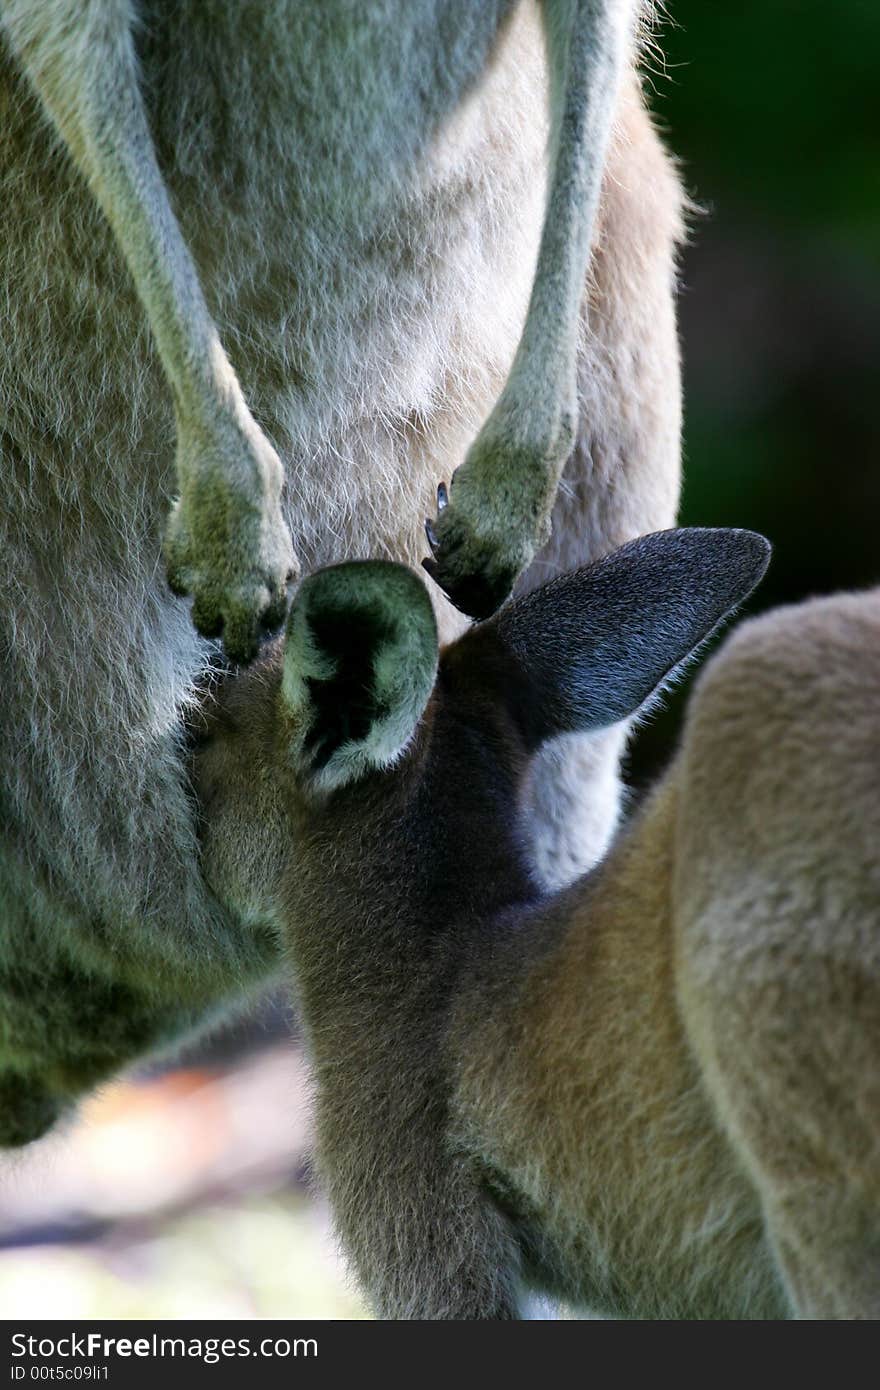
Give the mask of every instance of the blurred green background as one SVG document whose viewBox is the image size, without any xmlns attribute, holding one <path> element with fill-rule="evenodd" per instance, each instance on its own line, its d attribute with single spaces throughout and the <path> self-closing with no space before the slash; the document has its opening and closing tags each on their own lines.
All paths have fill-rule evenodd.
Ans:
<svg viewBox="0 0 880 1390">
<path fill-rule="evenodd" d="M 684 523 L 748 525 L 764 532 L 775 544 L 773 565 L 752 609 L 880 580 L 876 537 L 880 503 L 880 60 L 880 3 L 865 0 L 674 0 L 661 42 L 667 60 L 651 63 L 655 111 L 670 146 L 680 157 L 688 189 L 703 208 L 682 264 L 681 314 L 686 400 Z M 306 1194 L 309 1145 L 303 1068 L 283 1008 L 265 1011 L 259 1025 L 231 1030 L 224 1047 L 196 1055 L 181 1069 L 122 1082 L 88 1104 L 76 1124 L 5 1167 L 0 1188 L 0 1307 L 5 1317 L 159 1317 L 360 1316 L 360 1301 L 346 1287 L 321 1204 Z M 641 786 L 666 762 L 675 743 L 683 698 L 681 692 L 641 735 L 631 761 L 631 780 Z"/>
<path fill-rule="evenodd" d="M 873 0 L 671 0 L 661 39 L 666 63 L 651 62 L 655 112 L 670 146 L 680 158 L 686 186 L 706 212 L 692 222 L 692 241 L 683 258 L 680 310 L 685 389 L 685 483 L 681 519 L 684 524 L 729 524 L 753 527 L 767 535 L 775 546 L 771 570 L 749 607 L 753 611 L 818 593 L 880 583 L 880 550 L 876 542 L 880 497 L 880 4 Z M 678 729 L 686 686 L 640 738 L 631 762 L 631 779 L 641 786 L 668 760 Z"/>
</svg>

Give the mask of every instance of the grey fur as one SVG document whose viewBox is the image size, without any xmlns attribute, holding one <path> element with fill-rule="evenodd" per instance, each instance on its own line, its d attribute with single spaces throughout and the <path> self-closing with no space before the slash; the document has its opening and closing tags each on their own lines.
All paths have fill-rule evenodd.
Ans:
<svg viewBox="0 0 880 1390">
<path fill-rule="evenodd" d="M 577 413 L 576 352 L 580 290 L 588 260 L 611 121 L 637 6 L 617 0 L 546 0 L 542 7 L 550 60 L 552 117 L 551 138 L 552 158 L 547 210 L 527 318 L 511 371 L 491 415 L 454 478 L 449 504 L 435 522 L 438 542 L 430 572 L 470 615 L 484 618 L 498 606 L 550 534 L 551 511 L 563 466 L 575 443 Z"/>
<path fill-rule="evenodd" d="M 291 538 L 305 574 L 329 562 L 375 554 L 419 564 L 420 520 L 493 409 L 511 369 L 527 313 L 544 217 L 549 103 L 540 11 L 528 1 L 412 0 L 354 7 L 345 0 L 286 0 L 269 6 L 161 0 L 3 0 L 0 4 L 0 454 L 2 458 L 0 654 L 0 1142 L 20 1142 L 40 1132 L 57 1110 L 144 1051 L 164 1045 L 259 985 L 279 964 L 278 940 L 251 887 L 260 865 L 270 884 L 285 817 L 275 782 L 242 766 L 211 813 L 197 806 L 187 778 L 189 741 L 210 698 L 220 651 L 194 632 L 189 609 L 164 582 L 163 543 L 179 585 L 196 591 L 195 620 L 210 631 L 222 617 L 232 650 L 249 654 L 261 616 L 280 617 Z M 609 150 L 592 162 L 606 171 L 591 271 L 559 321 L 577 347 L 578 437 L 539 576 L 673 520 L 678 491 L 679 392 L 672 263 L 680 226 L 681 190 L 646 116 L 632 68 L 635 37 L 627 43 Z M 548 876 L 567 874 L 602 848 L 564 809 L 580 795 L 575 753 L 535 784 L 546 807 L 534 856 Z M 202 875 L 200 835 L 225 867 L 225 901 L 214 898 Z M 607 805 L 617 803 L 617 737 L 600 751 Z M 436 588 L 431 595 L 444 638 L 464 625 Z M 587 200 L 572 254 L 584 260 L 594 206 Z"/>
</svg>

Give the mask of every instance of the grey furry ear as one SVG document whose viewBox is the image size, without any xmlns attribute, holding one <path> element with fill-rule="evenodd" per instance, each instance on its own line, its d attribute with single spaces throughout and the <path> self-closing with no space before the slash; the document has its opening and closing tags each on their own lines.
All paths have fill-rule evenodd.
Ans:
<svg viewBox="0 0 880 1390">
<path fill-rule="evenodd" d="M 303 581 L 288 617 L 281 697 L 292 724 L 291 756 L 299 771 L 313 788 L 331 790 L 358 779 L 369 771 L 392 766 L 408 744 L 430 696 L 437 671 L 437 628 L 430 600 L 422 581 L 404 566 L 381 561 L 353 562 L 322 570 Z"/>
<path fill-rule="evenodd" d="M 762 536 L 746 530 L 683 528 L 641 537 L 591 566 L 558 578 L 514 603 L 457 643 L 469 664 L 504 672 L 508 703 L 531 748 L 558 734 L 606 727 L 634 713 L 760 581 L 770 560 L 770 545 Z M 453 665 L 462 658 L 450 649 Z"/>
</svg>

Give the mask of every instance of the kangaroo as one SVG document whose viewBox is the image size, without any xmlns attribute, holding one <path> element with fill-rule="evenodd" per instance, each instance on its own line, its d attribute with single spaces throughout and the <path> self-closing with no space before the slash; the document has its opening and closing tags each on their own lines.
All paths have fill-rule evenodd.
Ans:
<svg viewBox="0 0 880 1390">
<path fill-rule="evenodd" d="M 200 872 L 198 808 L 188 781 L 188 739 L 225 659 L 252 657 L 261 627 L 282 620 L 290 575 L 369 554 L 417 565 L 430 549 L 417 527 L 460 462 L 445 511 L 432 522 L 435 615 L 447 639 L 466 625 L 447 595 L 471 610 L 497 602 L 542 541 L 563 457 L 577 437 L 554 508 L 553 535 L 522 581 L 525 586 L 674 521 L 678 493 L 680 403 L 673 293 L 682 201 L 678 179 L 650 124 L 635 75 L 637 6 L 627 0 L 400 0 L 379 4 L 332 0 L 200 4 L 191 0 L 0 0 L 0 453 L 4 490 L 0 518 L 0 1146 L 33 1140 L 79 1095 L 144 1052 L 165 1046 L 260 986 L 280 965 L 276 935 L 215 899 Z M 549 749 L 528 793 L 541 812 L 530 845 L 545 881 L 563 881 L 602 852 L 609 817 L 573 817 L 585 773 L 616 806 L 621 730 L 600 744 L 568 739 Z M 259 798 L 249 788 L 227 827 L 237 838 Z"/>
<path fill-rule="evenodd" d="M 534 753 L 562 730 L 600 730 L 635 711 L 762 575 L 770 547 L 752 532 L 683 530 L 647 537 L 518 601 L 438 654 L 433 614 L 413 574 L 381 563 L 342 566 L 310 577 L 289 614 L 285 651 L 261 671 L 254 698 L 221 703 L 199 756 L 198 786 L 208 808 L 253 767 L 286 805 L 290 831 L 264 850 L 245 885 L 249 848 L 232 867 L 205 842 L 206 871 L 219 894 L 236 893 L 285 931 L 314 1071 L 319 1172 L 332 1202 L 340 1235 L 376 1314 L 395 1317 L 512 1318 L 526 1286 L 609 1315 L 644 1318 L 880 1317 L 880 1097 L 876 1064 L 880 1040 L 880 746 L 880 597 L 877 592 L 810 602 L 744 624 L 710 662 L 695 690 L 679 755 L 600 865 L 569 888 L 549 895 L 535 883 L 522 842 L 518 807 Z"/>
</svg>

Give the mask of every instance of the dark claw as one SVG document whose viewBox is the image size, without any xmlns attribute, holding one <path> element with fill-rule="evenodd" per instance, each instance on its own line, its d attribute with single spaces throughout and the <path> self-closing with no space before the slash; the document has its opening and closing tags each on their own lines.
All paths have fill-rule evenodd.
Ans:
<svg viewBox="0 0 880 1390">
<path fill-rule="evenodd" d="M 259 628 L 261 635 L 267 635 L 275 632 L 282 624 L 286 615 L 286 603 L 282 600 L 269 605 L 262 614 L 259 621 Z"/>
<path fill-rule="evenodd" d="M 444 510 L 448 504 L 448 491 L 445 483 L 441 482 L 438 486 L 437 491 L 437 506 L 438 512 Z"/>
<path fill-rule="evenodd" d="M 426 518 L 425 523 L 425 530 L 427 539 L 432 551 L 436 553 L 440 543 L 433 524 L 430 518 Z"/>
<path fill-rule="evenodd" d="M 220 615 L 209 618 L 194 617 L 193 619 L 197 632 L 203 637 L 209 639 L 220 637 L 224 629 L 224 621 L 223 616 Z"/>
<path fill-rule="evenodd" d="M 433 559 L 426 558 L 420 563 L 432 579 L 444 592 L 453 605 L 462 612 L 476 621 L 484 621 L 497 611 L 511 594 L 517 575 L 515 571 L 491 581 L 480 574 L 453 580 L 443 571 L 441 563 Z"/>
</svg>

